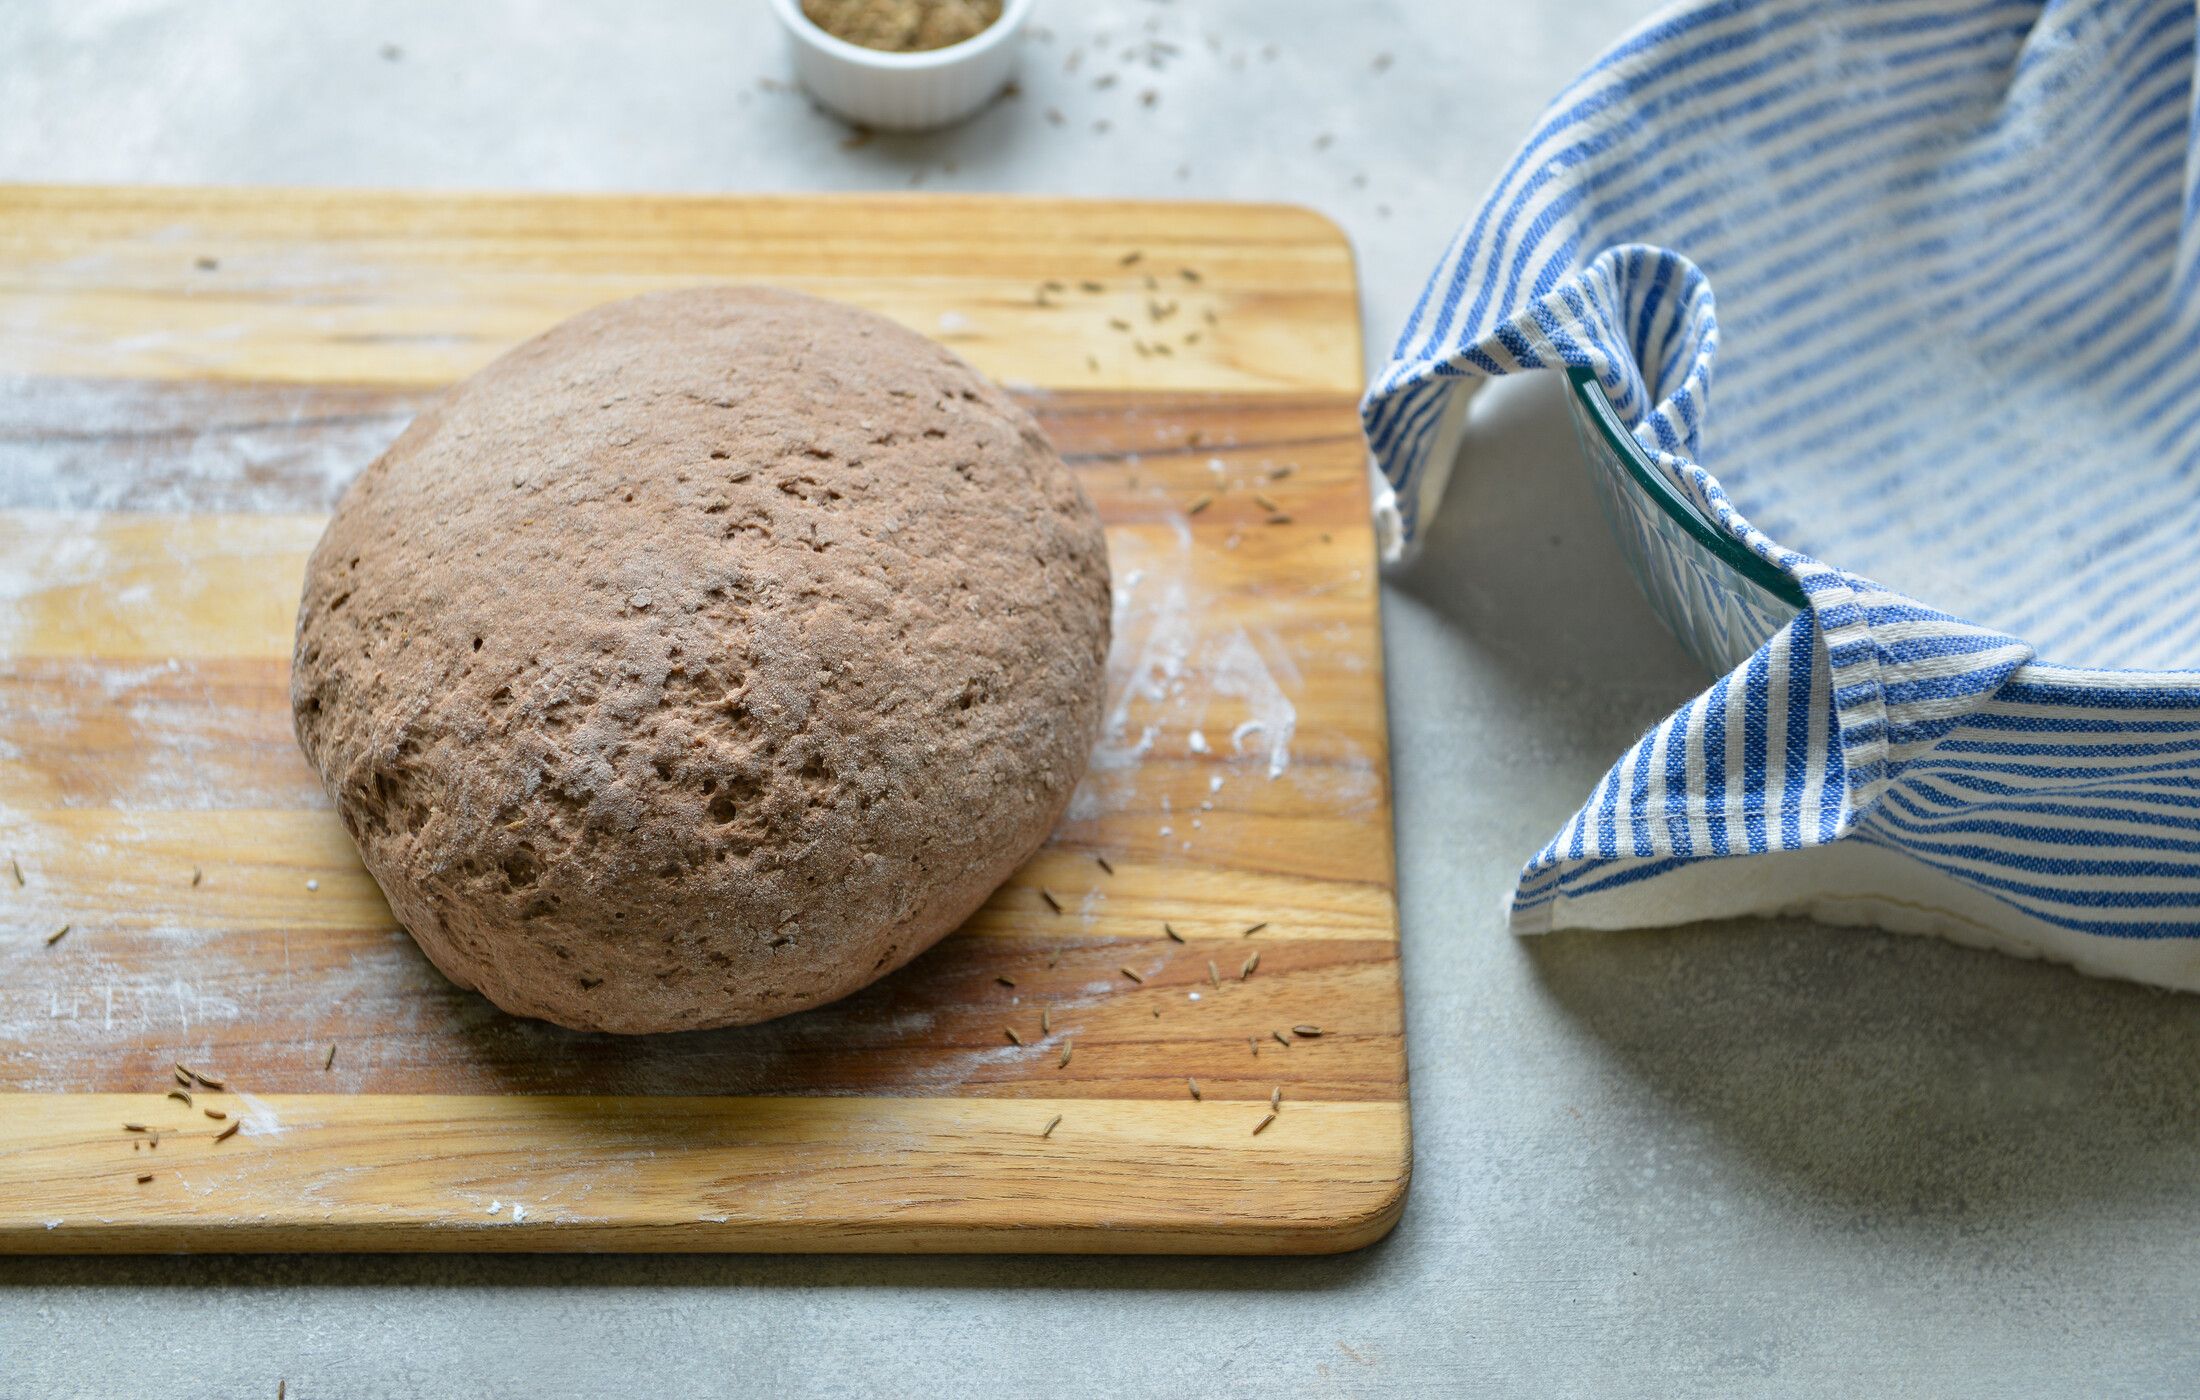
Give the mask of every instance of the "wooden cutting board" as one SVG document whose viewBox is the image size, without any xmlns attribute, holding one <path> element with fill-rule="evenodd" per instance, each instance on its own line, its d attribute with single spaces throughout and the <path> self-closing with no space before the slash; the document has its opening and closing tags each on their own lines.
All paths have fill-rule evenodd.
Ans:
<svg viewBox="0 0 2200 1400">
<path fill-rule="evenodd" d="M 920 198 L 563 198 L 19 187 L 0 191 L 0 1249 L 19 1251 L 556 1249 L 1309 1252 L 1354 1248 L 1384 1234 L 1402 1206 L 1409 1152 L 1376 574 L 1354 401 L 1362 372 L 1351 252 L 1335 227 L 1282 207 Z M 515 1020 L 444 982 L 395 924 L 291 738 L 286 666 L 303 562 L 340 488 L 445 384 L 566 315 L 632 292 L 713 281 L 768 281 L 867 305 L 950 344 L 1032 406 L 1106 517 L 1119 604 L 1106 735 L 1063 829 L 966 927 L 904 970 L 838 1005 L 757 1027 L 633 1040 Z M 204 1078 L 170 1098 L 179 1061 Z"/>
</svg>

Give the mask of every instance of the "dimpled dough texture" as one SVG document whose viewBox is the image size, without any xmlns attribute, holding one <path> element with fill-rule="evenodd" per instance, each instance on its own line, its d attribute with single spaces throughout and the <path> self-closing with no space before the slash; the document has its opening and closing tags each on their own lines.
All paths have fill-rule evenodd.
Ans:
<svg viewBox="0 0 2200 1400">
<path fill-rule="evenodd" d="M 508 1010 L 587 1030 L 645 1032 L 755 1022 L 839 998 L 908 961 L 962 922 L 1046 838 L 1080 777 L 1101 716 L 1110 604 L 1105 542 L 1091 505 L 1028 413 L 946 349 L 870 313 L 788 292 L 718 288 L 654 294 L 598 308 L 559 325 L 454 387 L 351 486 L 309 562 L 296 635 L 292 700 L 298 737 L 396 914 L 443 973 Z"/>
</svg>

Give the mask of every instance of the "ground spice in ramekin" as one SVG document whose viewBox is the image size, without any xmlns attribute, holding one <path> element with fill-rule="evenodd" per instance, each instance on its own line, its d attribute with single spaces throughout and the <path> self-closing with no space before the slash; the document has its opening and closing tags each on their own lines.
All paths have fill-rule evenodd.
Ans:
<svg viewBox="0 0 2200 1400">
<path fill-rule="evenodd" d="M 835 37 L 864 47 L 891 52 L 919 52 L 947 47 L 971 39 L 998 21 L 1003 13 L 1003 0 L 802 0 L 802 12 L 811 22 Z"/>
</svg>

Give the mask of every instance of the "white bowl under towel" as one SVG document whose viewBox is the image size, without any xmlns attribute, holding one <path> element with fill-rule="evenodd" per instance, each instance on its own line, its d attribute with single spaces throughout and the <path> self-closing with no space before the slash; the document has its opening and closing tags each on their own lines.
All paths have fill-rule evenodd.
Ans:
<svg viewBox="0 0 2200 1400">
<path fill-rule="evenodd" d="M 2200 276 L 2200 106 L 2195 106 L 2195 0 L 1957 3 L 1953 0 L 1729 0 L 1676 6 L 1620 41 L 1561 95 L 1441 261 L 1363 408 L 1370 442 L 1409 533 L 1447 468 L 1458 400 L 1489 376 L 1550 367 L 1589 368 L 1658 470 L 1735 539 L 1795 581 L 1810 605 L 1749 660 L 1643 738 L 1522 873 L 1512 906 L 1516 930 L 1635 926 L 1777 910 L 1933 933 L 2168 986 L 2200 990 Z"/>
</svg>

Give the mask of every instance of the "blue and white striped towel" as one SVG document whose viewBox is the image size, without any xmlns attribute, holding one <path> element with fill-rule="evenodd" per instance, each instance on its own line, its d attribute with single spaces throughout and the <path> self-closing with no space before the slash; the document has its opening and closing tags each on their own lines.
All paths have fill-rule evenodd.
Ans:
<svg viewBox="0 0 2200 1400">
<path fill-rule="evenodd" d="M 1641 739 L 1522 874 L 1512 905 L 1516 930 L 1636 926 L 1776 910 L 1942 935 L 2159 984 L 2200 990 L 2200 623 L 2200 105 L 2195 105 L 2195 0 L 1723 0 L 1677 5 L 1619 42 L 1562 94 L 1445 255 L 1364 404 L 1365 427 L 1405 532 L 1428 506 L 1456 449 L 1461 402 L 1487 376 L 1558 366 L 1590 369 L 1657 467 L 1717 523 L 1800 586 L 1810 606 L 1745 663 Z"/>
</svg>

